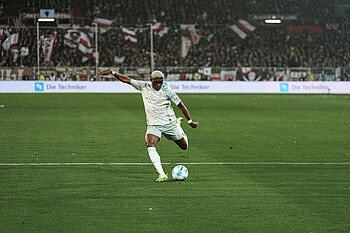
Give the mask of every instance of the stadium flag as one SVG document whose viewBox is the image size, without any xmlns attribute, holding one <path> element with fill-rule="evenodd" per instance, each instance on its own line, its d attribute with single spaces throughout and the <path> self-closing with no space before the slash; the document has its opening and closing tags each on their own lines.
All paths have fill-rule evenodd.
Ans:
<svg viewBox="0 0 350 233">
<path fill-rule="evenodd" d="M 255 27 L 245 20 L 241 19 L 240 20 L 239 19 L 237 23 L 240 27 L 240 28 L 244 30 L 245 32 L 250 33 L 255 30 Z"/>
<path fill-rule="evenodd" d="M 233 25 L 230 27 L 241 39 L 245 39 L 249 33 L 253 32 L 255 29 L 256 28 L 247 21 L 242 19 L 241 19 L 237 21 L 237 24 Z"/>
<path fill-rule="evenodd" d="M 180 29 L 184 30 L 188 30 L 191 36 L 192 42 L 193 44 L 197 44 L 199 42 L 200 38 L 200 37 L 197 33 L 195 29 L 195 25 L 193 24 L 181 24 L 180 27 Z"/>
<path fill-rule="evenodd" d="M 4 28 L 0 28 L 0 40 L 4 39 L 5 29 Z"/>
<path fill-rule="evenodd" d="M 15 30 L 18 32 L 22 30 L 28 30 L 28 29 L 22 22 L 19 18 L 14 18 L 13 21 Z"/>
<path fill-rule="evenodd" d="M 17 44 L 18 42 L 19 33 L 17 33 L 10 35 L 2 44 L 2 45 L 5 50 L 9 50 L 10 49 L 12 45 Z"/>
<path fill-rule="evenodd" d="M 68 30 L 64 37 L 64 45 L 67 46 L 71 48 L 76 48 L 80 51 L 87 56 L 91 56 L 92 57 L 96 60 L 95 54 L 93 48 L 91 48 L 92 43 L 90 38 L 85 32 L 77 30 Z M 83 57 L 83 62 L 89 59 L 86 56 L 84 59 Z"/>
<path fill-rule="evenodd" d="M 132 42 L 137 43 L 136 32 L 132 30 L 126 29 L 128 28 L 123 27 L 122 30 L 123 33 L 124 31 L 124 36 L 125 40 L 130 40 Z"/>
<path fill-rule="evenodd" d="M 192 39 L 192 43 L 194 44 L 198 44 L 199 43 L 200 37 L 196 32 L 195 28 L 193 27 L 189 27 L 188 29 L 190 33 Z"/>
<path fill-rule="evenodd" d="M 64 37 L 64 44 L 72 48 L 77 48 L 80 43 L 84 44 L 86 47 L 90 48 L 91 46 L 91 41 L 88 35 L 85 33 L 81 31 L 77 30 L 68 30 Z"/>
<path fill-rule="evenodd" d="M 71 48 L 76 48 L 77 46 L 77 44 L 70 40 L 66 39 L 64 41 L 64 45 L 65 45 Z"/>
<path fill-rule="evenodd" d="M 162 37 L 166 34 L 168 33 L 169 29 L 169 27 L 164 27 L 162 30 L 158 31 L 158 35 L 161 37 Z"/>
<path fill-rule="evenodd" d="M 186 37 L 182 36 L 181 41 L 181 56 L 183 59 L 186 58 L 191 47 L 192 43 L 190 39 Z"/>
<path fill-rule="evenodd" d="M 159 22 L 157 22 L 153 25 L 152 26 L 153 31 L 161 31 L 159 30 L 163 29 L 163 25 Z"/>
<path fill-rule="evenodd" d="M 247 34 L 243 31 L 236 25 L 232 25 L 230 28 L 242 39 L 245 39 L 247 36 Z"/>
<path fill-rule="evenodd" d="M 98 23 L 97 24 L 99 28 L 101 33 L 105 33 L 110 27 L 113 24 L 114 20 L 111 20 L 103 18 L 97 18 L 97 16 L 94 20 L 94 23 Z M 91 28 L 91 30 L 94 30 L 94 28 Z"/>
<path fill-rule="evenodd" d="M 88 48 L 82 43 L 81 42 L 78 46 L 78 49 L 87 56 L 90 56 L 94 58 L 95 61 L 96 59 L 96 58 L 92 48 Z"/>
<path fill-rule="evenodd" d="M 40 38 L 39 45 L 42 49 L 42 51 L 45 57 L 44 61 L 47 62 L 48 62 L 51 60 L 54 50 L 57 38 L 57 32 L 55 31 L 49 37 L 45 37 L 43 34 Z"/>
<path fill-rule="evenodd" d="M 90 40 L 88 35 L 85 33 L 80 31 L 80 42 L 84 44 L 86 47 L 90 48 L 91 46 Z"/>
</svg>

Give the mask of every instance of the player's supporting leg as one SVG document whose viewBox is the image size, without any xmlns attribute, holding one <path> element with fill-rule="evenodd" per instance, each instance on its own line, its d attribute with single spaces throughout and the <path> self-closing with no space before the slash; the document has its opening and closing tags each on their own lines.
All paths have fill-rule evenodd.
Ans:
<svg viewBox="0 0 350 233">
<path fill-rule="evenodd" d="M 155 147 L 149 147 L 147 148 L 149 156 L 156 169 L 159 174 L 165 174 L 161 164 L 161 160 L 159 154 L 157 152 Z"/>
<path fill-rule="evenodd" d="M 155 180 L 159 182 L 167 180 L 168 177 L 167 176 L 164 172 L 164 170 L 163 170 L 160 157 L 156 149 L 157 142 L 159 141 L 159 137 L 156 136 L 151 134 L 147 134 L 145 139 L 146 139 L 147 148 L 149 156 L 156 169 L 159 174 L 159 176 L 157 180 Z"/>
</svg>

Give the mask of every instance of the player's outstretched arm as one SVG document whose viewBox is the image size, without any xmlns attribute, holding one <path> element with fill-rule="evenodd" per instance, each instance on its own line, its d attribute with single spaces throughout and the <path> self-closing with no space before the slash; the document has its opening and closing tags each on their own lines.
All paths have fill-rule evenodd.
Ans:
<svg viewBox="0 0 350 233">
<path fill-rule="evenodd" d="M 187 120 L 189 124 L 192 128 L 196 128 L 198 126 L 198 122 L 193 122 L 192 120 L 189 112 L 185 105 L 184 105 L 182 101 L 176 106 L 178 106 L 184 115 Z"/>
<path fill-rule="evenodd" d="M 132 79 L 127 76 L 119 73 L 118 73 L 112 70 L 108 69 L 109 70 L 105 70 L 97 73 L 97 76 L 103 75 L 107 75 L 111 74 L 119 80 L 125 83 L 126 83 L 130 84 L 131 80 Z"/>
</svg>

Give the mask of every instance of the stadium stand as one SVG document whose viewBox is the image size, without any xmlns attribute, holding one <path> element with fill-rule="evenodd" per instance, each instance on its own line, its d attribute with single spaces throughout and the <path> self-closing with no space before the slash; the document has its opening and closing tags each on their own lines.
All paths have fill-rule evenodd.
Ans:
<svg viewBox="0 0 350 233">
<path fill-rule="evenodd" d="M 55 42 L 52 56 L 48 59 L 47 55 L 41 52 L 39 65 L 48 67 L 81 66 L 95 67 L 95 43 L 93 22 L 96 18 L 109 20 L 110 24 L 104 31 L 100 31 L 98 39 L 99 67 L 151 67 L 149 23 L 154 25 L 154 50 L 156 67 L 318 67 L 349 67 L 350 57 L 349 21 L 345 16 L 349 8 L 344 9 L 345 14 L 337 15 L 334 1 L 298 0 L 259 0 L 239 1 L 221 0 L 217 1 L 201 0 L 173 0 L 166 4 L 162 4 L 158 1 L 135 0 L 109 1 L 95 0 L 79 1 L 67 0 L 59 1 L 55 0 L 43 1 L 17 0 L 19 14 L 12 18 L 6 11 L 9 7 L 8 1 L 0 0 L 0 22 L 7 22 L 0 24 L 2 32 L 0 51 L 0 67 L 35 67 L 37 63 L 36 52 L 37 52 L 36 25 L 27 19 L 30 13 L 38 13 L 40 8 L 55 9 L 56 13 L 72 14 L 71 24 L 60 24 L 53 27 L 40 27 L 41 48 L 49 44 L 55 32 Z M 254 19 L 253 15 L 291 15 L 297 18 L 306 17 L 312 19 L 307 26 L 317 27 L 317 33 L 306 30 L 291 30 L 293 25 L 306 26 L 298 24 L 299 20 L 291 20 L 281 26 L 268 26 Z M 71 35 L 69 29 L 87 36 L 90 45 L 86 48 L 80 47 L 82 43 L 69 44 L 66 37 Z M 5 46 L 5 39 L 18 32 L 18 42 Z M 240 21 L 243 16 L 254 29 L 247 31 Z M 243 39 L 233 29 L 234 24 L 247 36 Z M 187 51 L 183 52 L 185 39 L 188 38 L 190 45 Z"/>
</svg>

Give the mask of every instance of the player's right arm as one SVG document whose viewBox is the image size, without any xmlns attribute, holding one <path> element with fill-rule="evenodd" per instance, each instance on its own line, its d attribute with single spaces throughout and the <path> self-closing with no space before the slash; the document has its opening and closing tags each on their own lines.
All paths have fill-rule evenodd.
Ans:
<svg viewBox="0 0 350 233">
<path fill-rule="evenodd" d="M 97 73 L 97 76 L 103 75 L 107 75 L 111 74 L 119 80 L 125 83 L 130 84 L 132 79 L 127 76 L 116 72 L 109 69 L 107 70 L 105 70 Z"/>
</svg>

